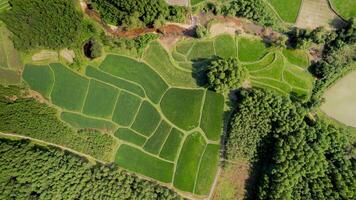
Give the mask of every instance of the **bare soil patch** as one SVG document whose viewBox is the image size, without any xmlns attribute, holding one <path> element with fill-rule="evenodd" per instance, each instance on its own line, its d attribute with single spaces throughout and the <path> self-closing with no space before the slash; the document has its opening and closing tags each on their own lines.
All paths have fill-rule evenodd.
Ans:
<svg viewBox="0 0 356 200">
<path fill-rule="evenodd" d="M 212 198 L 214 200 L 243 200 L 246 192 L 245 186 L 246 188 L 246 181 L 247 181 L 249 177 L 250 167 L 249 163 L 241 161 L 233 164 L 228 164 L 222 171 L 220 176 Z"/>
<path fill-rule="evenodd" d="M 167 4 L 172 5 L 187 6 L 189 5 L 189 0 L 166 0 Z"/>
<path fill-rule="evenodd" d="M 32 56 L 32 61 L 36 62 L 47 61 L 54 61 L 52 62 L 58 61 L 58 53 L 55 51 L 45 50 L 41 50 L 41 51 L 37 53 Z"/>
<path fill-rule="evenodd" d="M 73 63 L 75 56 L 75 52 L 72 50 L 66 49 L 64 49 L 60 51 L 60 56 L 70 63 Z"/>
</svg>

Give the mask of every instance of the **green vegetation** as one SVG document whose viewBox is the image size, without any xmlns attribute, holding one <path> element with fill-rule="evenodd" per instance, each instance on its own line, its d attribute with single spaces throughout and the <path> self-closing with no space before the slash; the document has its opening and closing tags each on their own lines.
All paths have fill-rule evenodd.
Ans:
<svg viewBox="0 0 356 200">
<path fill-rule="evenodd" d="M 125 141 L 136 145 L 141 146 L 146 142 L 146 138 L 140 135 L 129 129 L 125 128 L 119 128 L 115 133 L 114 135 L 118 138 Z"/>
<path fill-rule="evenodd" d="M 308 56 L 305 51 L 301 50 L 283 49 L 283 54 L 290 63 L 300 67 L 305 68 L 309 67 L 309 61 Z"/>
<path fill-rule="evenodd" d="M 286 22 L 291 23 L 295 23 L 298 15 L 302 0 L 268 0 L 269 2 L 274 8 L 277 12 L 280 17 Z"/>
<path fill-rule="evenodd" d="M 159 27 L 167 20 L 181 22 L 185 19 L 185 9 L 180 7 L 168 6 L 164 0 L 132 0 L 128 2 L 124 1 L 115 2 L 108 0 L 92 0 L 92 5 L 101 15 L 105 22 L 115 25 L 121 26 L 126 29 L 137 28 L 147 26 L 154 26 Z"/>
<path fill-rule="evenodd" d="M 23 78 L 29 85 L 33 90 L 40 92 L 43 96 L 48 98 L 50 95 L 52 87 L 54 83 L 54 76 L 52 71 L 48 66 L 44 66 L 26 65 L 23 72 Z"/>
<path fill-rule="evenodd" d="M 257 183 L 258 191 L 250 194 L 252 199 L 295 199 L 314 198 L 349 199 L 354 197 L 355 173 L 355 167 L 352 163 L 349 149 L 351 147 L 347 137 L 347 132 L 319 119 L 310 118 L 309 111 L 298 103 L 294 103 L 287 97 L 275 95 L 265 91 L 257 90 L 243 91 L 239 94 L 240 98 L 231 121 L 227 149 L 229 159 L 237 159 L 246 158 L 255 160 L 254 175 L 261 177 Z"/>
<path fill-rule="evenodd" d="M 76 132 L 57 118 L 58 114 L 56 110 L 44 104 L 39 103 L 33 99 L 25 98 L 21 96 L 19 88 L 9 87 L 11 88 L 4 87 L 0 85 L 0 131 L 7 133 L 15 133 L 21 135 L 30 137 L 63 146 L 70 148 L 102 160 L 109 161 L 113 150 L 114 141 L 111 136 L 102 134 L 98 132 L 90 132 L 84 131 Z M 6 98 L 13 95 L 17 96 L 17 100 L 13 100 Z"/>
<path fill-rule="evenodd" d="M 176 159 L 178 152 L 181 146 L 181 142 L 183 138 L 184 134 L 177 129 L 176 128 L 172 128 L 166 141 L 163 146 L 159 155 L 161 157 L 168 160 L 173 161 Z"/>
<path fill-rule="evenodd" d="M 137 97 L 127 92 L 123 91 L 120 92 L 115 108 L 112 118 L 113 121 L 121 125 L 126 126 L 130 125 L 133 121 L 137 112 L 138 112 L 141 102 L 140 98 Z"/>
<path fill-rule="evenodd" d="M 338 14 L 340 14 L 343 18 L 347 20 L 351 18 L 352 17 L 356 17 L 356 2 L 352 0 L 331 0 L 330 2 L 331 4 Z"/>
<path fill-rule="evenodd" d="M 81 111 L 84 103 L 87 90 L 89 83 L 89 81 L 72 71 L 67 68 L 61 64 L 57 63 L 58 64 L 49 64 L 54 73 L 55 80 L 51 95 L 51 99 L 53 103 L 66 109 L 74 111 Z"/>
<path fill-rule="evenodd" d="M 95 80 L 91 80 L 89 86 L 86 97 L 86 100 L 84 104 L 82 112 L 87 115 L 96 116 L 94 117 L 110 118 L 113 112 L 114 107 L 116 103 L 117 97 L 120 91 L 108 85 Z"/>
<path fill-rule="evenodd" d="M 84 53 L 88 58 L 92 59 L 100 57 L 102 54 L 102 47 L 100 43 L 94 38 L 91 38 L 85 43 L 84 48 Z"/>
<path fill-rule="evenodd" d="M 201 122 L 200 120 L 201 127 L 204 132 L 209 140 L 217 141 L 220 139 L 221 131 L 222 133 L 223 119 L 224 98 L 222 95 L 209 91 L 207 91 L 205 97 L 204 105 L 201 117 Z"/>
<path fill-rule="evenodd" d="M 144 88 L 147 95 L 154 103 L 158 103 L 161 97 L 168 87 L 164 80 L 154 71 L 147 65 L 127 57 L 122 56 L 108 55 L 101 65 L 100 64 L 100 69 L 113 75 L 127 80 L 132 81 L 138 84 Z"/>
<path fill-rule="evenodd" d="M 223 58 L 227 58 L 236 57 L 237 55 L 237 49 L 236 45 L 231 46 L 231 44 L 234 44 L 235 42 L 234 38 L 229 35 L 220 35 L 215 38 L 214 43 L 215 50 L 217 55 Z"/>
<path fill-rule="evenodd" d="M 22 50 L 26 50 L 38 48 L 43 48 L 58 49 L 71 46 L 80 42 L 83 27 L 82 23 L 83 17 L 81 13 L 77 9 L 73 0 L 50 0 L 46 1 L 40 0 L 11 0 L 11 9 L 0 14 L 0 18 L 7 26 L 10 31 L 14 33 L 12 37 L 15 47 Z"/>
<path fill-rule="evenodd" d="M 191 6 L 194 6 L 206 0 L 191 0 L 190 2 Z"/>
<path fill-rule="evenodd" d="M 80 128 L 87 129 L 92 129 L 99 130 L 105 132 L 112 132 L 115 130 L 116 126 L 112 123 L 108 121 L 100 120 L 93 118 L 86 117 L 82 115 L 74 113 L 67 112 L 63 112 L 61 115 L 61 119 L 71 125 L 72 127 L 82 129 Z"/>
<path fill-rule="evenodd" d="M 209 31 L 208 30 L 205 26 L 200 25 L 196 25 L 198 26 L 195 28 L 195 36 L 198 38 L 203 38 L 208 36 L 209 35 Z"/>
<path fill-rule="evenodd" d="M 157 128 L 153 135 L 148 139 L 144 146 L 144 150 L 153 154 L 158 154 L 161 148 L 169 134 L 172 128 L 171 127 L 168 123 L 163 120 L 162 120 L 160 124 Z"/>
<path fill-rule="evenodd" d="M 139 173 L 144 175 L 166 183 L 171 182 L 173 172 L 174 164 L 169 162 L 164 161 L 155 157 L 149 155 L 135 148 L 128 145 L 123 144 L 119 148 L 117 152 L 116 159 L 116 163 L 121 166 L 125 168 Z"/>
<path fill-rule="evenodd" d="M 9 5 L 8 0 L 0 0 L 0 13 L 8 10 L 9 8 L 10 10 L 10 3 Z"/>
<path fill-rule="evenodd" d="M 190 130 L 199 125 L 200 115 L 200 110 L 203 102 L 202 102 L 204 91 L 202 90 L 194 90 L 186 89 L 172 88 L 167 91 L 164 96 L 160 104 L 163 113 L 168 119 L 179 127 L 185 130 Z"/>
<path fill-rule="evenodd" d="M 212 61 L 210 65 L 209 66 L 207 74 L 208 79 L 209 87 L 210 88 L 218 92 L 225 92 L 231 89 L 237 88 L 241 86 L 247 75 L 246 74 L 246 69 L 242 66 L 238 64 L 238 60 L 236 58 L 232 58 L 226 59 L 219 58 L 216 60 Z"/>
<path fill-rule="evenodd" d="M 186 191 L 193 192 L 196 178 L 199 171 L 200 160 L 204 152 L 206 144 L 203 138 L 199 132 L 195 132 L 187 137 L 182 148 L 181 153 L 179 157 L 173 183 L 176 188 Z M 206 176 L 212 176 L 212 174 L 206 174 Z"/>
<path fill-rule="evenodd" d="M 212 174 L 216 174 L 218 168 L 219 160 L 219 152 L 220 148 L 219 145 L 209 144 L 208 144 L 202 157 L 200 163 L 199 172 L 197 176 L 196 182 L 195 184 L 194 193 L 200 195 L 209 193 L 209 192 L 214 181 L 215 176 L 206 176 Z"/>
<path fill-rule="evenodd" d="M 23 141 L 15 141 L 0 139 L 0 169 L 2 180 L 0 184 L 0 199 L 26 199 L 39 198 L 54 199 L 58 197 L 58 193 L 63 199 L 89 199 L 93 198 L 98 199 L 154 199 L 165 200 L 182 199 L 175 192 L 152 182 L 141 179 L 134 175 L 116 167 L 110 167 L 100 164 L 93 164 L 82 158 L 55 148 L 40 146 Z"/>
<path fill-rule="evenodd" d="M 260 40 L 249 38 L 243 37 L 238 39 L 238 56 L 239 60 L 245 62 L 249 62 L 256 61 L 262 58 L 267 52 L 266 44 L 262 41 Z"/>
<path fill-rule="evenodd" d="M 153 133 L 160 122 L 161 118 L 160 114 L 158 112 L 154 106 L 147 101 L 143 101 L 135 119 L 134 123 L 132 124 L 132 128 L 136 131 L 146 136 L 149 136 Z"/>
</svg>

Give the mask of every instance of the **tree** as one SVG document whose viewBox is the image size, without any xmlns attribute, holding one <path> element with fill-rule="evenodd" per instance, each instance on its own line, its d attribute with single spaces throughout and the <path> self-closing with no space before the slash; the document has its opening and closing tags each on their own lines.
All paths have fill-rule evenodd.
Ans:
<svg viewBox="0 0 356 200">
<path fill-rule="evenodd" d="M 8 29 L 13 33 L 12 37 L 15 47 L 21 50 L 28 50 L 38 48 L 43 48 L 58 49 L 75 45 L 80 43 L 83 26 L 82 22 L 83 20 L 83 16 L 81 12 L 76 9 L 73 0 L 12 0 L 10 1 L 12 8 L 0 15 L 0 19 L 6 24 Z"/>
<path fill-rule="evenodd" d="M 212 61 L 208 69 L 207 75 L 208 79 L 209 88 L 210 88 L 218 92 L 224 92 L 230 89 L 234 89 L 239 87 L 245 79 L 247 74 L 246 70 L 243 66 L 239 66 L 236 58 L 229 58 L 227 59 L 219 58 L 213 61 Z"/>
<path fill-rule="evenodd" d="M 102 47 L 100 43 L 94 38 L 91 38 L 84 46 L 84 52 L 87 57 L 93 59 L 101 56 L 102 54 Z"/>
<path fill-rule="evenodd" d="M 197 38 L 203 38 L 207 36 L 208 36 L 209 32 L 207 28 L 206 27 L 201 25 L 197 25 L 195 29 L 195 34 Z"/>
</svg>

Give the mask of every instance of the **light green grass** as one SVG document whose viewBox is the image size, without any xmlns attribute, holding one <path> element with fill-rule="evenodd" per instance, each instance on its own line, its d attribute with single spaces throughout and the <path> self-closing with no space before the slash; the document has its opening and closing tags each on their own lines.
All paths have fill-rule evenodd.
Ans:
<svg viewBox="0 0 356 200">
<path fill-rule="evenodd" d="M 216 141 L 220 139 L 220 136 L 222 132 L 222 128 L 224 104 L 224 97 L 221 95 L 217 93 L 209 91 L 207 91 L 206 94 L 203 110 L 201 120 L 201 127 L 204 132 L 209 140 L 213 140 Z"/>
<path fill-rule="evenodd" d="M 166 50 L 157 42 L 152 42 L 149 47 L 145 52 L 143 58 L 146 62 L 162 76 L 171 86 L 190 87 L 196 87 L 196 81 L 192 76 L 190 72 L 183 71 L 177 68 L 172 62 L 170 56 Z"/>
<path fill-rule="evenodd" d="M 174 178 L 174 186 L 179 189 L 186 191 L 193 192 L 195 182 L 199 168 L 199 164 L 206 145 L 205 141 L 199 132 L 195 132 L 187 137 L 182 148 L 178 161 Z"/>
<path fill-rule="evenodd" d="M 276 56 L 275 53 L 269 53 L 260 60 L 256 62 L 249 64 L 243 64 L 248 70 L 249 71 L 255 71 L 260 70 L 266 67 L 271 64 L 274 60 Z"/>
<path fill-rule="evenodd" d="M 284 21 L 290 23 L 295 23 L 298 15 L 302 0 L 268 0 L 269 2 L 274 8 L 278 14 L 283 20 Z"/>
<path fill-rule="evenodd" d="M 197 126 L 198 126 L 200 117 L 200 111 L 202 104 L 202 100 L 204 92 L 203 90 L 191 90 L 185 89 L 173 88 L 168 90 L 164 96 L 160 105 L 163 113 L 168 119 L 179 127 L 185 130 L 190 130 Z"/>
<path fill-rule="evenodd" d="M 206 147 L 205 151 L 201 160 L 199 171 L 196 182 L 195 189 L 194 193 L 198 195 L 208 195 L 211 189 L 212 185 L 214 181 L 215 175 L 217 172 L 218 167 L 219 163 L 219 155 L 220 145 L 208 144 Z"/>
<path fill-rule="evenodd" d="M 229 35 L 220 35 L 215 38 L 214 45 L 216 51 L 216 55 L 221 57 L 224 58 L 236 57 L 237 55 L 237 48 L 235 43 L 236 43 L 233 37 Z"/>
<path fill-rule="evenodd" d="M 67 112 L 63 112 L 62 114 L 61 112 L 61 119 L 66 122 L 70 124 L 73 127 L 81 129 L 83 128 L 88 129 L 97 129 L 106 132 L 112 132 L 116 129 L 116 125 L 108 121 L 92 118 L 86 117 L 82 115 L 74 113 Z"/>
<path fill-rule="evenodd" d="M 91 80 L 89 86 L 88 92 L 85 103 L 83 109 L 83 113 L 89 115 L 97 117 L 101 117 L 106 118 L 111 117 L 119 92 L 117 89 L 109 85 L 100 82 L 95 80 Z"/>
<path fill-rule="evenodd" d="M 191 0 L 190 3 L 191 1 L 191 6 L 194 6 L 205 1 L 206 0 Z"/>
<path fill-rule="evenodd" d="M 16 50 L 12 42 L 11 37 L 11 32 L 4 27 L 0 27 L 0 45 L 2 49 L 1 51 L 0 49 L 0 66 L 2 66 L 6 65 L 6 67 L 14 70 L 18 70 L 23 68 L 23 64 L 22 64 L 19 52 Z"/>
<path fill-rule="evenodd" d="M 120 166 L 129 170 L 155 179 L 162 182 L 169 183 L 173 180 L 172 179 L 174 164 L 159 159 L 155 157 L 149 155 L 136 148 L 124 144 L 119 147 L 117 153 L 115 162 Z"/>
<path fill-rule="evenodd" d="M 154 131 L 158 125 L 160 121 L 161 117 L 156 108 L 147 101 L 144 101 L 141 106 L 136 118 L 132 126 L 132 129 L 146 136 L 150 136 Z"/>
<path fill-rule="evenodd" d="M 81 76 L 75 73 L 66 67 L 61 64 L 55 63 L 57 64 L 49 64 L 54 73 L 55 79 L 55 83 L 51 95 L 51 99 L 54 104 L 63 108 L 74 111 L 81 111 L 85 98 L 89 81 Z"/>
<path fill-rule="evenodd" d="M 282 55 L 278 54 L 275 56 L 277 56 L 275 60 L 269 65 L 265 68 L 261 70 L 257 71 L 250 72 L 250 75 L 254 77 L 265 77 L 272 78 L 278 80 L 282 80 L 282 78 L 284 67 L 284 60 Z"/>
<path fill-rule="evenodd" d="M 311 90 L 313 86 L 314 79 L 308 71 L 302 70 L 298 68 L 293 66 L 287 65 L 285 69 L 284 80 L 289 83 L 293 86 L 302 88 L 307 90 Z M 290 73 L 292 74 L 294 78 L 289 78 L 288 74 Z"/>
<path fill-rule="evenodd" d="M 175 160 L 179 150 L 181 146 L 181 142 L 183 138 L 184 134 L 182 132 L 175 128 L 173 128 L 170 133 L 165 143 L 164 144 L 159 156 L 162 158 L 172 161 L 174 161 Z"/>
<path fill-rule="evenodd" d="M 146 142 L 146 138 L 140 135 L 129 129 L 125 128 L 120 128 L 113 134 L 119 139 L 136 145 L 141 146 Z"/>
<path fill-rule="evenodd" d="M 127 81 L 123 79 L 116 77 L 115 77 L 100 70 L 96 68 L 89 66 L 86 69 L 86 75 L 88 76 L 115 86 L 122 89 L 126 90 L 138 95 L 138 96 L 145 97 L 145 93 L 143 89 L 138 85 Z"/>
<path fill-rule="evenodd" d="M 140 106 L 141 100 L 141 99 L 131 94 L 124 91 L 121 91 L 118 98 L 112 118 L 112 120 L 120 125 L 125 126 L 126 126 L 130 125 L 133 121 L 137 112 L 138 112 Z"/>
<path fill-rule="evenodd" d="M 153 154 L 158 154 L 163 144 L 168 136 L 171 129 L 171 127 L 168 123 L 163 120 L 162 120 L 156 131 L 154 133 L 148 140 L 144 147 L 144 150 Z"/>
<path fill-rule="evenodd" d="M 158 103 L 161 97 L 168 87 L 167 85 L 161 77 L 147 65 L 130 58 L 124 56 L 108 55 L 105 59 L 100 66 L 100 69 L 109 73 L 115 76 L 128 80 L 132 81 L 140 85 L 144 88 L 147 95 L 153 102 Z"/>
<path fill-rule="evenodd" d="M 257 39 L 242 37 L 241 36 L 238 40 L 238 57 L 240 61 L 247 62 L 258 61 L 263 56 L 267 53 L 267 49 L 263 41 Z"/>
<path fill-rule="evenodd" d="M 52 70 L 47 66 L 26 65 L 23 72 L 22 76 L 23 78 L 33 91 L 34 90 L 40 92 L 43 96 L 48 98 L 49 96 L 54 83 L 54 79 Z"/>
<path fill-rule="evenodd" d="M 309 67 L 309 61 L 307 53 L 303 50 L 299 50 L 283 49 L 283 54 L 289 62 L 300 67 L 305 68 Z"/>
<path fill-rule="evenodd" d="M 213 57 L 215 55 L 214 46 L 214 41 L 199 41 L 201 42 L 196 42 L 194 46 L 192 48 L 188 56 L 188 60 L 196 61 Z"/>
<path fill-rule="evenodd" d="M 292 91 L 292 90 L 291 86 L 286 83 L 283 82 L 278 80 L 266 78 L 261 77 L 251 78 L 252 82 L 252 86 L 253 86 L 270 89 L 270 87 L 273 87 L 275 91 L 276 89 L 281 92 L 282 92 L 287 95 Z M 264 85 L 262 85 L 258 84 L 261 83 Z M 256 84 L 256 81 L 258 82 L 260 82 Z M 263 87 L 266 86 L 268 87 Z"/>
<path fill-rule="evenodd" d="M 338 14 L 339 14 L 344 18 L 347 20 L 352 17 L 356 16 L 356 1 L 354 0 L 332 0 L 330 1 L 332 5 Z"/>
<path fill-rule="evenodd" d="M 172 54 L 173 59 L 179 62 L 186 62 L 187 61 L 186 56 L 175 51 L 173 51 Z"/>
<path fill-rule="evenodd" d="M 178 43 L 178 45 L 176 47 L 176 51 L 181 54 L 187 56 L 190 50 L 191 50 L 195 43 L 193 42 L 195 41 L 183 41 L 185 42 Z"/>
</svg>

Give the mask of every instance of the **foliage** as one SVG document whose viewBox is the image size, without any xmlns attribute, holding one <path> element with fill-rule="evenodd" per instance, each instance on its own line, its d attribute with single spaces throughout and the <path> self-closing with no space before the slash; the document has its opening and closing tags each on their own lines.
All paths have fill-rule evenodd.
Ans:
<svg viewBox="0 0 356 200">
<path fill-rule="evenodd" d="M 36 48 L 43 48 L 58 49 L 71 46 L 78 43 L 80 41 L 81 33 L 83 28 L 82 21 L 83 16 L 75 7 L 74 0 L 11 0 L 10 3 L 12 7 L 10 10 L 6 11 L 0 15 L 0 19 L 5 23 L 10 31 L 14 34 L 12 38 L 14 42 L 15 47 L 21 50 L 28 50 Z"/>
<path fill-rule="evenodd" d="M 245 80 L 247 71 L 245 70 L 244 66 L 239 65 L 237 59 L 235 58 L 231 58 L 225 59 L 219 58 L 216 60 L 212 61 L 208 69 L 207 75 L 209 84 L 209 87 L 218 92 L 224 92 L 230 89 L 234 89 L 239 87 L 242 83 Z"/>
<path fill-rule="evenodd" d="M 0 199 L 56 199 L 59 193 L 62 199 L 158 199 L 163 200 L 182 199 L 175 192 L 152 182 L 141 179 L 134 175 L 115 167 L 110 167 L 99 164 L 94 165 L 75 155 L 50 147 L 45 147 L 36 145 L 23 141 L 15 141 L 0 139 L 0 172 L 2 179 L 0 183 Z"/>
<path fill-rule="evenodd" d="M 197 38 L 203 38 L 207 36 L 208 36 L 209 32 L 208 30 L 205 26 L 199 25 L 195 28 L 195 34 Z"/>
<path fill-rule="evenodd" d="M 293 102 L 286 97 L 278 96 L 265 91 L 256 90 L 250 91 L 243 90 L 240 94 L 236 110 L 231 122 L 227 143 L 228 151 L 227 158 L 234 159 L 243 157 L 256 160 L 256 174 L 259 179 L 257 183 L 258 193 L 254 192 L 254 199 L 351 199 L 355 198 L 356 171 L 349 153 L 350 145 L 345 131 L 337 128 L 323 121 L 310 119 L 306 110 L 299 103 Z"/>
<path fill-rule="evenodd" d="M 169 20 L 180 22 L 185 19 L 185 9 L 181 7 L 169 6 L 167 4 L 164 0 L 136 0 L 124 1 L 102 0 L 92 0 L 92 6 L 100 13 L 102 18 L 108 23 L 120 26 L 127 29 L 137 28 L 145 26 L 161 25 L 166 19 Z"/>
<path fill-rule="evenodd" d="M 102 54 L 102 47 L 100 43 L 94 38 L 90 38 L 84 46 L 84 52 L 87 57 L 92 59 L 100 57 Z"/>
<path fill-rule="evenodd" d="M 322 59 L 314 64 L 310 68 L 310 72 L 318 78 L 314 86 L 313 90 L 313 94 L 311 100 L 308 104 L 309 107 L 314 107 L 319 105 L 322 101 L 321 97 L 325 89 L 349 71 L 353 69 L 353 65 L 355 65 L 356 57 L 356 18 L 352 18 L 346 27 L 337 31 L 336 34 L 329 34 L 325 42 Z"/>
<path fill-rule="evenodd" d="M 222 8 L 221 9 L 223 14 L 228 15 L 236 16 L 240 17 L 244 17 L 265 26 L 269 26 L 274 25 L 276 24 L 276 20 L 274 15 L 273 17 L 273 13 L 269 10 L 267 6 L 263 0 L 233 0 L 228 3 L 224 4 Z"/>
<path fill-rule="evenodd" d="M 26 136 L 65 146 L 103 160 L 108 159 L 108 155 L 113 151 L 112 147 L 114 142 L 110 136 L 95 132 L 96 133 L 80 132 L 76 132 L 58 119 L 56 110 L 38 102 L 33 99 L 25 98 L 21 95 L 19 88 L 13 87 L 8 88 L 0 85 L 0 131 L 11 133 L 15 133 Z"/>
</svg>

